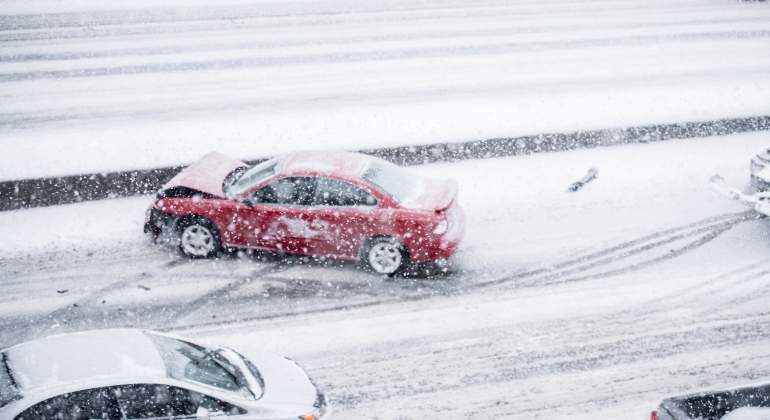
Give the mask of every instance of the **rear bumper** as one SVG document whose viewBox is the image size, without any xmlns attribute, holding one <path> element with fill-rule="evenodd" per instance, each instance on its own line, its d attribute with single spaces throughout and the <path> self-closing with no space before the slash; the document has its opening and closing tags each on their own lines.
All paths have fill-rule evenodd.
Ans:
<svg viewBox="0 0 770 420">
<path fill-rule="evenodd" d="M 465 216 L 461 209 L 458 207 L 448 230 L 445 234 L 438 236 L 431 236 L 413 244 L 406 245 L 411 249 L 410 258 L 411 262 L 418 263 L 449 259 L 455 254 L 464 235 L 465 231 Z"/>
</svg>

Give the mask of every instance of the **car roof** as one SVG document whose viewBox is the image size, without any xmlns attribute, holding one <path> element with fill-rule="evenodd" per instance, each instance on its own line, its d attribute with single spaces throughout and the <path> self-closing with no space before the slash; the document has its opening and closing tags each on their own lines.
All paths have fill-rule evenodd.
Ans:
<svg viewBox="0 0 770 420">
<path fill-rule="evenodd" d="M 101 383 L 114 381 L 118 383 L 128 378 L 146 377 L 167 378 L 166 367 L 157 348 L 150 337 L 143 331 L 131 329 L 110 329 L 89 331 L 51 336 L 19 344 L 5 350 L 6 362 L 21 393 L 53 388 L 70 388 L 75 384 Z"/>
<path fill-rule="evenodd" d="M 284 155 L 281 163 L 280 172 L 285 175 L 294 175 L 305 174 L 309 172 L 321 175 L 334 175 L 355 178 L 360 176 L 374 158 L 364 154 L 341 151 L 301 151 Z"/>
</svg>

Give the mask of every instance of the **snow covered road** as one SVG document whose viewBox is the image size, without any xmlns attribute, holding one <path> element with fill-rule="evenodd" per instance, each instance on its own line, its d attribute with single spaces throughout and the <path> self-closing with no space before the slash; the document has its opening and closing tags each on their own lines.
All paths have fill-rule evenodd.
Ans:
<svg viewBox="0 0 770 420">
<path fill-rule="evenodd" d="M 470 3 L 455 0 L 352 2 L 342 0 L 227 2 L 167 1 L 161 9 L 151 2 L 85 1 L 74 2 L 2 0 L 0 10 L 0 180 L 166 166 L 188 163 L 212 149 L 245 159 L 266 156 L 299 148 L 357 148 L 459 141 L 589 129 L 770 114 L 770 7 L 766 4 L 716 0 L 483 1 Z M 35 156 L 35 165 L 23 164 L 29 156 Z"/>
<path fill-rule="evenodd" d="M 715 194 L 707 185 L 707 178 L 718 171 L 734 184 L 746 182 L 748 157 L 768 143 L 764 132 L 733 136 L 425 166 L 413 169 L 427 175 L 456 177 L 460 183 L 460 199 L 468 214 L 468 237 L 458 256 L 456 272 L 441 278 L 385 280 L 359 272 L 355 267 L 320 266 L 295 260 L 237 258 L 214 261 L 187 261 L 147 243 L 141 233 L 142 212 L 149 198 L 125 199 L 0 213 L 0 236 L 25 235 L 27 240 L 0 245 L 4 292 L 0 306 L 0 346 L 42 334 L 104 326 L 136 326 L 165 329 L 243 348 L 265 348 L 296 357 L 329 391 L 339 418 L 422 418 L 438 414 L 448 418 L 586 418 L 604 414 L 612 418 L 642 418 L 662 397 L 700 387 L 737 384 L 770 376 L 770 315 L 768 311 L 770 227 L 740 205 Z M 575 194 L 565 188 L 589 167 L 597 167 L 600 177 Z"/>
<path fill-rule="evenodd" d="M 722 387 L 770 378 L 770 225 L 739 204 L 711 192 L 706 179 L 719 172 L 734 186 L 747 182 L 749 158 L 769 145 L 767 132 L 418 166 L 412 170 L 428 176 L 457 178 L 468 231 L 450 274 L 436 277 L 384 279 L 361 272 L 355 266 L 290 258 L 239 255 L 210 261 L 189 261 L 170 250 L 151 245 L 141 232 L 149 197 L 108 200 L 0 213 L 0 348 L 32 337 L 91 328 L 131 326 L 166 330 L 244 349 L 269 350 L 293 356 L 327 389 L 338 418 L 419 419 L 435 417 L 458 419 L 643 419 L 663 397 L 707 387 Z M 462 141 L 601 128 L 770 115 L 770 3 L 723 0 L 423 0 L 350 1 L 346 0 L 168 0 L 161 3 L 151 0 L 0 0 L 0 181 L 187 164 L 211 149 L 247 159 L 303 148 L 352 149 Z M 574 194 L 566 189 L 592 167 L 599 177 Z"/>
</svg>

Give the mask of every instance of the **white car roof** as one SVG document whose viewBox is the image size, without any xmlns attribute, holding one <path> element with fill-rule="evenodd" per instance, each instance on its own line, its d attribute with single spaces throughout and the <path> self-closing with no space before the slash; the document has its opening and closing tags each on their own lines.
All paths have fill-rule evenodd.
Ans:
<svg viewBox="0 0 770 420">
<path fill-rule="evenodd" d="M 5 350 L 6 362 L 21 393 L 51 388 L 71 386 L 74 382 L 86 384 L 97 382 L 116 381 L 127 378 L 146 377 L 167 378 L 166 367 L 157 348 L 149 336 L 141 330 L 113 329 L 91 331 L 51 336 L 23 343 Z"/>
</svg>

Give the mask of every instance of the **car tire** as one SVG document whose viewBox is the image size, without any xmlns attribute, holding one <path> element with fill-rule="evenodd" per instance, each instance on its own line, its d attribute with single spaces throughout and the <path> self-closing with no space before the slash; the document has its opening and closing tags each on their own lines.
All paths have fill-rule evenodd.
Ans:
<svg viewBox="0 0 770 420">
<path fill-rule="evenodd" d="M 179 248 L 182 254 L 190 258 L 209 258 L 217 254 L 221 249 L 221 242 L 219 232 L 215 225 L 207 219 L 202 217 L 187 217 L 179 220 L 177 224 L 177 229 L 179 233 Z"/>
<path fill-rule="evenodd" d="M 362 259 L 368 269 L 378 274 L 391 277 L 402 271 L 408 266 L 409 260 L 408 252 L 402 243 L 396 239 L 391 237 L 380 236 L 371 238 L 367 241 L 362 253 Z"/>
</svg>

